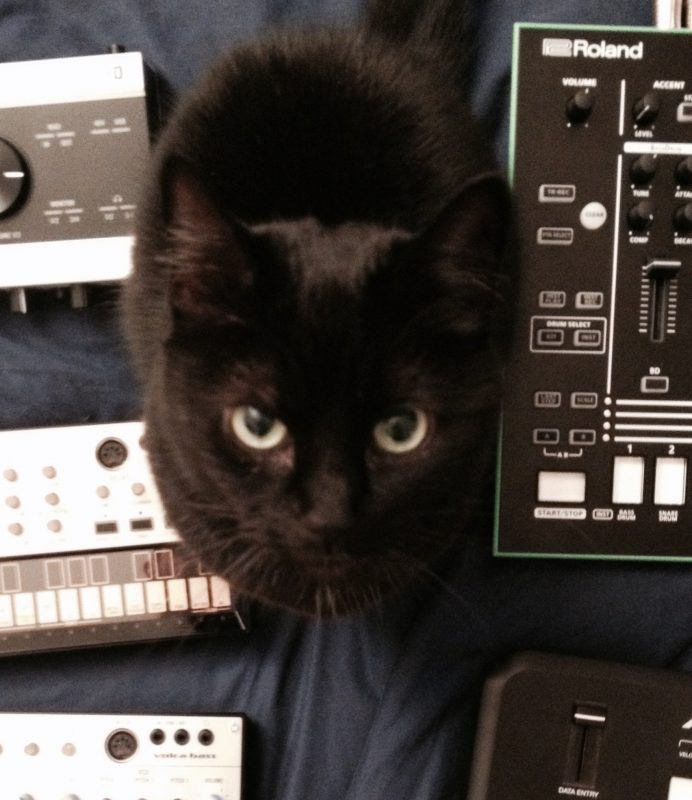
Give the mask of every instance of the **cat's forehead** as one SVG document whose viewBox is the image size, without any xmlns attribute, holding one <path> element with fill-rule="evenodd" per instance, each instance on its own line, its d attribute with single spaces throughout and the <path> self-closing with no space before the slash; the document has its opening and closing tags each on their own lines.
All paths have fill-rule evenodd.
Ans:
<svg viewBox="0 0 692 800">
<path fill-rule="evenodd" d="M 351 291 L 361 290 L 369 277 L 387 257 L 394 245 L 409 238 L 408 233 L 367 223 L 350 222 L 339 225 L 326 226 L 313 217 L 303 219 L 268 223 L 254 226 L 251 230 L 257 236 L 268 241 L 276 255 L 284 264 L 296 289 L 302 294 L 309 294 L 314 291 L 322 292 L 329 287 Z"/>
</svg>

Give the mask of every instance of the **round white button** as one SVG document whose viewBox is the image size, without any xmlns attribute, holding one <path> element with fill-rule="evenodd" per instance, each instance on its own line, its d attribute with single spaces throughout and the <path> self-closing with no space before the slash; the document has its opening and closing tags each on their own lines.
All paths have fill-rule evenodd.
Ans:
<svg viewBox="0 0 692 800">
<path fill-rule="evenodd" d="M 580 215 L 580 222 L 582 226 L 588 230 L 596 230 L 603 226 L 607 219 L 607 211 L 604 205 L 598 202 L 590 202 L 582 208 Z"/>
</svg>

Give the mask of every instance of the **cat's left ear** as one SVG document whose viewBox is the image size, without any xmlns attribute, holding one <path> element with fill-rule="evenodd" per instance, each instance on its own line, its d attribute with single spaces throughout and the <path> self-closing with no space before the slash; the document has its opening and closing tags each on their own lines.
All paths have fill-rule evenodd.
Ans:
<svg viewBox="0 0 692 800">
<path fill-rule="evenodd" d="M 163 205 L 164 220 L 169 239 L 172 269 L 169 284 L 169 302 L 176 318 L 186 322 L 225 322 L 242 320 L 254 281 L 251 234 L 240 222 L 226 217 L 218 208 L 203 181 L 190 166 L 176 159 L 165 165 L 162 175 Z"/>
<path fill-rule="evenodd" d="M 510 191 L 504 177 L 498 173 L 486 173 L 474 178 L 465 184 L 460 193 L 444 210 L 424 235 L 425 245 L 445 260 L 450 259 L 464 266 L 473 261 L 482 268 L 485 263 L 490 270 L 497 268 L 503 260 L 509 245 L 512 228 L 512 207 Z"/>
</svg>

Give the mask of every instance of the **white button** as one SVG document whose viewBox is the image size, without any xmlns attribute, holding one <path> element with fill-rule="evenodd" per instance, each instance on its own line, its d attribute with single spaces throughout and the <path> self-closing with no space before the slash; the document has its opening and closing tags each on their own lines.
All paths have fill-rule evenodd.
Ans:
<svg viewBox="0 0 692 800">
<path fill-rule="evenodd" d="M 60 620 L 64 622 L 73 622 L 80 620 L 80 613 L 77 589 L 58 589 L 58 605 Z"/>
<path fill-rule="evenodd" d="M 82 611 L 82 615 L 85 620 L 93 620 L 102 618 L 101 598 L 98 586 L 90 586 L 88 587 L 83 587 L 79 589 L 80 599 Z"/>
<path fill-rule="evenodd" d="M 229 583 L 220 576 L 214 575 L 210 577 L 211 600 L 211 605 L 216 608 L 230 607 L 232 603 L 231 598 L 231 593 Z"/>
<path fill-rule="evenodd" d="M 165 583 L 162 581 L 152 581 L 145 584 L 145 593 L 148 613 L 164 613 L 167 609 L 166 602 Z"/>
<path fill-rule="evenodd" d="M 583 227 L 588 230 L 596 230 L 603 226 L 607 219 L 607 209 L 599 202 L 590 202 L 582 208 L 580 215 L 580 222 Z"/>
<path fill-rule="evenodd" d="M 550 502 L 583 503 L 585 499 L 586 474 L 582 472 L 550 471 L 541 471 L 538 475 L 538 502 Z"/>
<path fill-rule="evenodd" d="M 146 611 L 143 587 L 141 583 L 126 583 L 123 588 L 124 592 L 126 614 L 131 615 L 146 614 Z"/>
<path fill-rule="evenodd" d="M 644 458 L 635 456 L 615 456 L 613 464 L 613 479 L 612 502 L 620 504 L 639 504 L 643 503 L 644 479 Z"/>
<path fill-rule="evenodd" d="M 14 608 L 16 624 L 19 626 L 30 626 L 36 624 L 36 616 L 34 604 L 33 594 L 29 592 L 21 592 L 13 595 Z"/>
<path fill-rule="evenodd" d="M 52 624 L 58 622 L 57 598 L 55 592 L 50 590 L 43 590 L 36 593 L 36 606 L 38 622 L 42 624 Z"/>
<path fill-rule="evenodd" d="M 692 800 L 692 779 L 677 777 L 672 777 L 670 781 L 667 800 Z"/>
<path fill-rule="evenodd" d="M 121 589 L 120 585 L 115 584 L 113 585 L 106 585 L 101 587 L 104 616 L 108 618 L 124 616 L 124 609 Z"/>
<path fill-rule="evenodd" d="M 4 628 L 13 626 L 14 620 L 12 609 L 11 596 L 7 595 L 0 595 L 0 628 Z"/>
<path fill-rule="evenodd" d="M 655 476 L 654 501 L 655 505 L 675 505 L 679 506 L 685 504 L 686 477 L 687 459 L 676 457 L 660 457 L 656 459 Z"/>
<path fill-rule="evenodd" d="M 188 604 L 186 582 L 183 578 L 178 579 L 172 579 L 167 581 L 167 586 L 169 605 L 169 610 L 173 611 L 188 610 Z"/>
<path fill-rule="evenodd" d="M 189 587 L 190 607 L 194 610 L 200 610 L 209 608 L 210 604 L 207 578 L 203 577 L 193 577 L 188 579 Z"/>
</svg>

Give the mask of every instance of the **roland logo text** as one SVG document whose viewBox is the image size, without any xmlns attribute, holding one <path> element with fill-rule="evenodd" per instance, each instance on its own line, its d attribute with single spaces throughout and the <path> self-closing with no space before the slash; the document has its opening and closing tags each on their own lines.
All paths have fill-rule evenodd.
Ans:
<svg viewBox="0 0 692 800">
<path fill-rule="evenodd" d="M 640 41 L 631 45 L 610 43 L 604 40 L 597 42 L 591 42 L 585 39 L 549 38 L 544 38 L 542 42 L 542 55 L 552 57 L 598 59 L 621 59 L 642 60 L 644 53 L 644 42 Z"/>
</svg>

